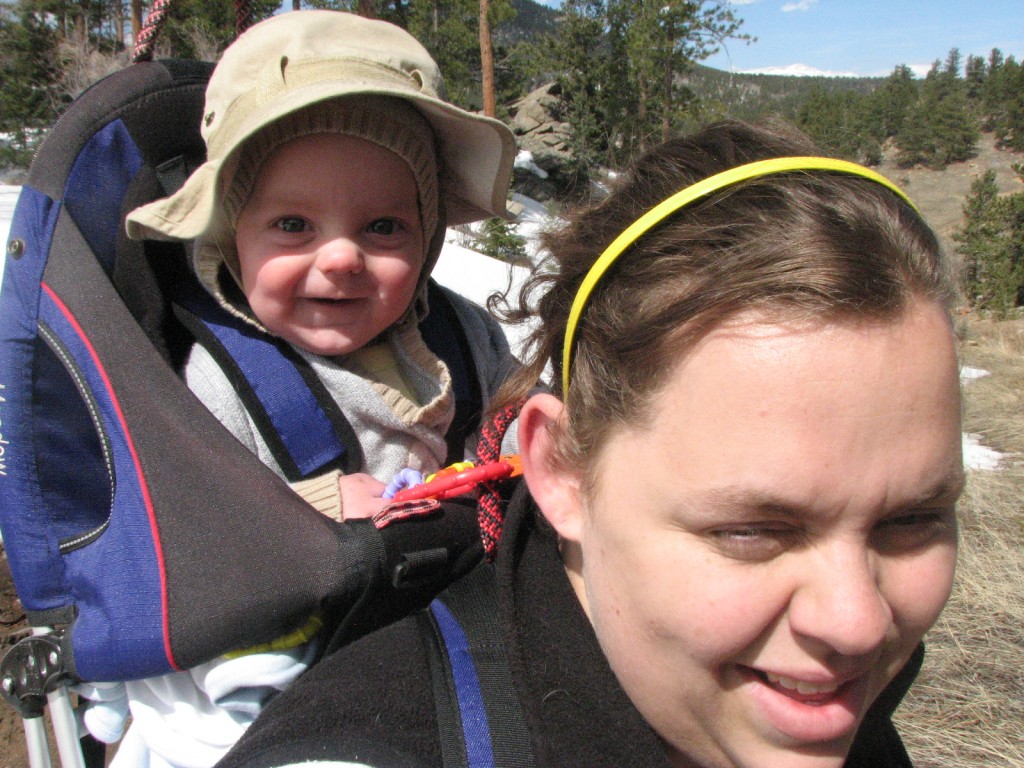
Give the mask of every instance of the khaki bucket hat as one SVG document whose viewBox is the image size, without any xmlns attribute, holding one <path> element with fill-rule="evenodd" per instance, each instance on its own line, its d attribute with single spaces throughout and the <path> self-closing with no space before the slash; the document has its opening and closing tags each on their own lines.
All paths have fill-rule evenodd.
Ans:
<svg viewBox="0 0 1024 768">
<path fill-rule="evenodd" d="M 434 134 L 443 177 L 441 198 L 446 224 L 461 224 L 496 216 L 508 218 L 505 205 L 516 149 L 514 137 L 509 128 L 499 121 L 460 109 L 446 101 L 440 70 L 426 49 L 408 33 L 393 24 L 336 11 L 307 10 L 281 13 L 250 28 L 225 50 L 208 84 L 201 132 L 207 146 L 207 159 L 175 194 L 132 211 L 127 220 L 128 235 L 133 238 L 191 240 L 224 226 L 223 197 L 235 171 L 243 144 L 263 127 L 310 105 L 350 95 L 383 95 L 407 100 L 425 117 Z"/>
</svg>

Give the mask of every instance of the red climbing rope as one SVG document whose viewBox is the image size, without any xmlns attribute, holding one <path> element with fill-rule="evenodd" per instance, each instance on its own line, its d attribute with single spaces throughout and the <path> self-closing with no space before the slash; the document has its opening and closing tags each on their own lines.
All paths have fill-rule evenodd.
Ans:
<svg viewBox="0 0 1024 768">
<path fill-rule="evenodd" d="M 154 0 L 152 7 L 136 39 L 133 55 L 133 63 L 152 60 L 157 37 L 169 10 L 170 0 Z"/>
<path fill-rule="evenodd" d="M 157 39 L 160 31 L 170 9 L 171 0 L 154 0 L 152 7 L 136 39 L 132 59 L 133 63 L 152 60 Z M 236 36 L 241 34 L 254 24 L 254 19 L 251 0 L 234 0 L 236 23 Z"/>
<path fill-rule="evenodd" d="M 486 559 L 491 562 L 494 558 L 503 528 L 504 512 L 497 482 L 482 482 L 478 499 L 478 520 Z M 480 465 L 500 461 L 502 440 L 508 428 L 517 417 L 522 406 L 522 401 L 501 409 L 493 418 L 482 426 L 480 439 L 478 443 L 477 455 Z"/>
</svg>

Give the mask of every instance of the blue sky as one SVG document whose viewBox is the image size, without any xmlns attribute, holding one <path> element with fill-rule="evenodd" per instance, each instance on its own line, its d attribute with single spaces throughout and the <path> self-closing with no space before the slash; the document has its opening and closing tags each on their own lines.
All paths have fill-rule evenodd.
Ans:
<svg viewBox="0 0 1024 768">
<path fill-rule="evenodd" d="M 951 48 L 958 47 L 963 58 L 970 54 L 986 56 L 994 47 L 1020 61 L 1024 52 L 1024 2 L 1020 0 L 982 0 L 978 3 L 961 0 L 733 0 L 730 4 L 737 15 L 744 19 L 743 30 L 759 39 L 748 47 L 732 41 L 728 46 L 728 55 L 721 53 L 704 63 L 723 69 L 749 70 L 800 65 L 830 73 L 852 73 L 862 75 L 888 75 L 896 65 L 905 64 L 923 74 L 936 58 L 944 61 Z"/>
<path fill-rule="evenodd" d="M 936 59 L 944 60 L 951 48 L 958 47 L 964 60 L 968 55 L 987 56 L 994 47 L 1020 61 L 1024 58 L 1024 0 L 802 0 L 732 0 L 729 5 L 744 22 L 741 30 L 759 39 L 748 46 L 732 40 L 726 53 L 720 53 L 703 63 L 724 70 L 745 71 L 802 67 L 830 74 L 889 75 L 898 64 L 906 64 L 922 76 Z M 561 0 L 546 0 L 546 5 L 558 5 Z"/>
</svg>

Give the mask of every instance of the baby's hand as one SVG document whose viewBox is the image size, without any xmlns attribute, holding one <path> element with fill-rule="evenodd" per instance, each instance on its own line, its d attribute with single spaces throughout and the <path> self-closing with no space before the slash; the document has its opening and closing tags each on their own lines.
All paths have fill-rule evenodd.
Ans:
<svg viewBox="0 0 1024 768">
<path fill-rule="evenodd" d="M 343 519 L 370 518 L 385 506 L 389 501 L 382 497 L 386 485 L 367 474 L 361 473 L 342 475 L 339 479 L 339 490 L 342 502 Z"/>
</svg>

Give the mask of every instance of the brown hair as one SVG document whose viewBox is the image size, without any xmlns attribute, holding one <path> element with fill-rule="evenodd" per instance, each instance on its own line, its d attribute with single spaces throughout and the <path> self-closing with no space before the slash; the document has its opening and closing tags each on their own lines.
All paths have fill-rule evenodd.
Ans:
<svg viewBox="0 0 1024 768">
<path fill-rule="evenodd" d="M 913 208 L 879 183 L 855 176 L 820 171 L 781 173 L 743 182 L 688 206 L 644 236 L 623 254 L 594 290 L 578 326 L 569 395 L 561 392 L 561 351 L 570 306 L 586 272 L 611 241 L 647 210 L 686 186 L 730 168 L 766 158 L 823 154 L 802 135 L 779 126 L 758 126 L 728 120 L 658 146 L 643 154 L 600 203 L 572 213 L 564 227 L 546 234 L 542 241 L 557 268 L 537 273 L 526 286 L 511 319 L 535 318 L 539 325 L 531 337 L 532 356 L 503 389 L 497 403 L 517 401 L 551 365 L 554 392 L 567 401 L 568 427 L 558 439 L 561 459 L 581 470 L 615 425 L 642 425 L 654 396 L 689 347 L 713 329 L 739 312 L 754 311 L 785 319 L 891 319 L 905 309 L 911 296 L 922 296 L 950 308 L 957 294 L 950 268 L 932 231 Z M 530 298 L 543 289 L 535 310 L 529 309 Z"/>
</svg>

